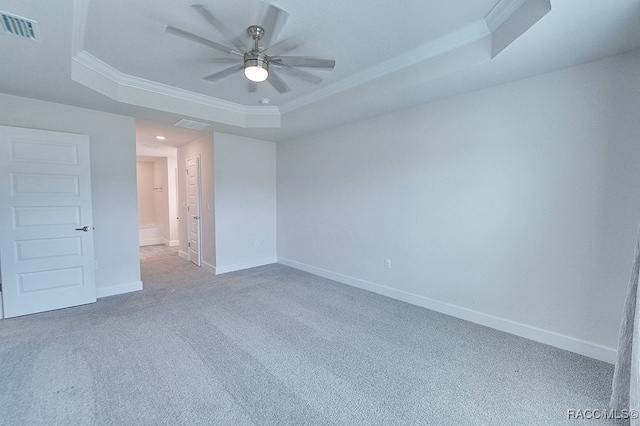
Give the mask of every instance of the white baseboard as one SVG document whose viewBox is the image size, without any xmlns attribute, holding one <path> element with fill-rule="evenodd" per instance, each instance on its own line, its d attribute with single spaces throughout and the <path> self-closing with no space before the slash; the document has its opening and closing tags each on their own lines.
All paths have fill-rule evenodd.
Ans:
<svg viewBox="0 0 640 426">
<path fill-rule="evenodd" d="M 216 267 L 208 263 L 203 261 L 202 264 L 202 268 L 211 272 L 214 274 L 216 274 Z"/>
<path fill-rule="evenodd" d="M 143 285 L 142 281 L 136 281 L 136 282 L 117 285 L 113 286 L 96 288 L 96 297 L 99 298 L 139 291 L 143 289 Z"/>
<path fill-rule="evenodd" d="M 448 303 L 439 301 L 393 288 L 340 274 L 284 258 L 278 257 L 278 263 L 288 266 L 345 284 L 366 290 L 462 319 L 502 331 L 555 347 L 609 363 L 614 364 L 616 360 L 617 349 L 586 341 L 566 335 L 498 317 Z"/>
<path fill-rule="evenodd" d="M 164 244 L 164 239 L 162 238 L 151 238 L 147 239 L 140 239 L 139 242 L 139 246 L 157 245 Z"/>
<path fill-rule="evenodd" d="M 202 260 L 201 265 L 202 268 L 211 272 L 214 274 L 216 273 L 216 267 Z M 189 256 L 187 252 L 179 251 L 178 252 L 178 256 L 183 259 L 189 261 L 190 261 Z"/>
<path fill-rule="evenodd" d="M 179 245 L 179 240 L 173 240 L 163 239 L 162 245 L 163 244 L 170 247 L 174 247 Z"/>
<path fill-rule="evenodd" d="M 279 261 L 276 257 L 270 257 L 252 261 L 244 262 L 232 265 L 216 266 L 215 269 L 216 274 L 220 274 L 227 273 L 250 268 L 276 263 Z"/>
</svg>

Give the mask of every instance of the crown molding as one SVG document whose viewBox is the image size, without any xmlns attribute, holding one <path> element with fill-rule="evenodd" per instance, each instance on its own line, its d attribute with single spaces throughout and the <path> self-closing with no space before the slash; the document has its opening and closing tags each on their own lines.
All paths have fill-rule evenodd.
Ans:
<svg viewBox="0 0 640 426">
<path fill-rule="evenodd" d="M 492 33 L 511 17 L 527 0 L 500 0 L 497 4 L 489 13 L 485 18 L 485 20 L 490 32 Z"/>
<path fill-rule="evenodd" d="M 541 2 L 546 2 L 550 0 L 500 0 L 484 19 L 480 19 L 455 31 L 430 41 L 423 45 L 364 70 L 357 74 L 292 101 L 280 107 L 280 112 L 284 114 L 337 94 L 341 92 L 397 72 L 401 70 L 433 59 L 463 47 L 469 46 L 486 37 L 491 37 L 494 44 L 493 33 L 521 9 L 524 4 L 532 1 Z"/>
<path fill-rule="evenodd" d="M 72 66 L 71 79 L 112 99 L 125 103 L 184 115 L 204 120 L 246 128 L 281 128 L 281 113 L 277 106 L 246 106 L 164 84 L 125 74 L 94 56 L 83 49 L 87 18 L 90 0 L 73 0 L 72 57 Z"/>
<path fill-rule="evenodd" d="M 344 91 L 394 73 L 417 64 L 421 63 L 475 42 L 491 34 L 484 19 L 480 19 L 453 32 L 437 38 L 417 48 L 411 50 L 366 69 L 350 77 L 292 101 L 280 107 L 280 113 L 286 113 Z"/>
<path fill-rule="evenodd" d="M 550 0 L 502 0 L 485 18 L 487 25 L 491 32 L 492 50 L 492 58 L 496 56 L 523 34 L 550 11 L 552 7 Z"/>
<path fill-rule="evenodd" d="M 280 128 L 280 112 L 277 106 L 247 106 L 185 90 L 164 84 L 125 74 L 87 52 L 82 50 L 73 57 L 71 79 L 119 102 L 181 114 L 210 121 L 246 128 L 262 127 L 271 128 Z"/>
<path fill-rule="evenodd" d="M 85 35 L 87 17 L 89 5 L 89 0 L 73 0 L 72 33 L 72 56 L 74 56 L 83 50 L 84 40 L 84 33 Z"/>
<path fill-rule="evenodd" d="M 89 0 L 73 0 L 74 10 L 72 46 L 74 54 L 72 61 L 72 79 L 77 82 L 120 102 L 171 112 L 205 120 L 246 128 L 279 128 L 281 124 L 281 114 L 287 113 L 345 91 L 428 61 L 472 44 L 486 37 L 492 37 L 492 44 L 496 43 L 496 37 L 494 33 L 525 5 L 532 2 L 549 2 L 549 0 L 500 0 L 484 19 L 480 19 L 455 31 L 430 41 L 419 47 L 384 61 L 347 78 L 289 102 L 279 108 L 275 106 L 247 106 L 125 74 L 83 50 L 83 44 Z M 501 45 L 510 42 L 499 39 Z M 517 38 L 518 34 L 514 34 L 511 39 Z"/>
</svg>

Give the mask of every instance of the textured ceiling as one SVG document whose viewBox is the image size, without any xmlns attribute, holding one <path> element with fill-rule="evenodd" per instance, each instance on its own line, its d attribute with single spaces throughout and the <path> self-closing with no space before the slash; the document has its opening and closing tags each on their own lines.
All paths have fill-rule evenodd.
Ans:
<svg viewBox="0 0 640 426">
<path fill-rule="evenodd" d="M 164 32 L 169 24 L 225 44 L 230 44 L 185 0 L 162 2 L 150 0 L 61 0 L 55 2 L 0 0 L 0 10 L 38 21 L 43 42 L 35 43 L 0 34 L 0 49 L 7 60 L 0 69 L 0 92 L 134 116 L 139 119 L 138 140 L 148 140 L 162 131 L 172 134 L 168 143 L 176 146 L 198 137 L 202 133 L 171 127 L 182 117 L 209 123 L 212 130 L 276 141 L 400 109 L 640 48 L 640 2 L 636 0 L 551 0 L 551 10 L 523 27 L 524 33 L 513 40 L 494 58 L 490 57 L 496 31 L 491 26 L 496 10 L 519 11 L 540 6 L 545 0 L 464 0 L 440 1 L 408 0 L 392 3 L 329 0 L 304 2 L 281 0 L 272 3 L 290 14 L 279 39 L 296 36 L 305 43 L 287 54 L 336 59 L 334 71 L 309 71 L 324 79 L 319 85 L 282 75 L 293 91 L 281 95 L 268 83 L 259 83 L 256 93 L 248 93 L 246 80 L 240 72 L 212 84 L 201 78 L 229 65 L 205 63 L 202 59 L 226 57 L 223 53 Z M 266 5 L 254 0 L 202 0 L 202 4 L 232 31 L 249 42 L 245 27 L 259 22 Z M 272 100 L 267 108 L 259 104 L 261 97 Z"/>
</svg>

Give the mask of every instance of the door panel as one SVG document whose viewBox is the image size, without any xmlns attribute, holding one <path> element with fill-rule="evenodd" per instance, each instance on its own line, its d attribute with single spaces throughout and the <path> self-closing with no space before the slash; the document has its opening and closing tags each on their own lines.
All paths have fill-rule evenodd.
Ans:
<svg viewBox="0 0 640 426">
<path fill-rule="evenodd" d="M 195 264 L 201 267 L 201 254 L 200 199 L 200 157 L 196 157 L 187 159 L 187 193 L 188 203 L 187 207 L 188 211 L 188 244 L 189 260 Z"/>
<path fill-rule="evenodd" d="M 2 286 L 2 300 L 5 318 L 95 302 L 95 281 L 92 222 L 89 141 L 88 136 L 0 126 L 0 230 L 2 237 L 0 244 L 0 255 Z"/>
<path fill-rule="evenodd" d="M 63 238 L 36 239 L 27 241 L 16 241 L 16 259 L 18 262 L 39 259 L 46 259 L 50 257 L 71 256 L 80 256 L 82 253 L 81 238 L 77 237 L 67 237 Z"/>
<path fill-rule="evenodd" d="M 55 225 L 62 227 L 75 226 L 80 226 L 80 209 L 76 206 L 65 207 L 63 206 L 59 207 L 55 206 L 47 207 L 19 207 L 13 206 L 12 210 L 14 222 L 18 228 L 22 228 L 32 226 L 34 227 L 39 226 L 44 231 Z"/>
<path fill-rule="evenodd" d="M 79 196 L 79 189 L 78 176 L 57 176 L 54 174 L 29 174 L 11 173 L 13 196 L 28 195 L 39 195 L 44 196 L 51 195 L 66 196 L 64 195 Z"/>
<path fill-rule="evenodd" d="M 25 295 L 44 290 L 54 290 L 66 287 L 81 287 L 83 284 L 83 277 L 82 268 L 76 267 L 57 270 L 50 270 L 37 272 L 23 273 L 17 274 L 19 286 L 18 294 Z"/>
</svg>

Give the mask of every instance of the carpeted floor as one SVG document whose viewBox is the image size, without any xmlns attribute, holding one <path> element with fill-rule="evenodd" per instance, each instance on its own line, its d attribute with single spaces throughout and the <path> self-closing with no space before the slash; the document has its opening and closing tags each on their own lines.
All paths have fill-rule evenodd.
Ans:
<svg viewBox="0 0 640 426">
<path fill-rule="evenodd" d="M 143 261 L 168 257 L 174 256 L 178 256 L 178 247 L 176 246 L 173 247 L 161 244 L 157 245 L 141 246 L 139 247 L 140 259 Z"/>
<path fill-rule="evenodd" d="M 320 278 L 279 264 L 215 276 L 176 256 L 142 262 L 144 291 L 101 299 L 95 304 L 0 321 L 0 425 L 247 425 L 504 425 L 621 424 L 610 421 L 568 419 L 567 410 L 606 409 L 613 369 L 611 365 Z"/>
</svg>

